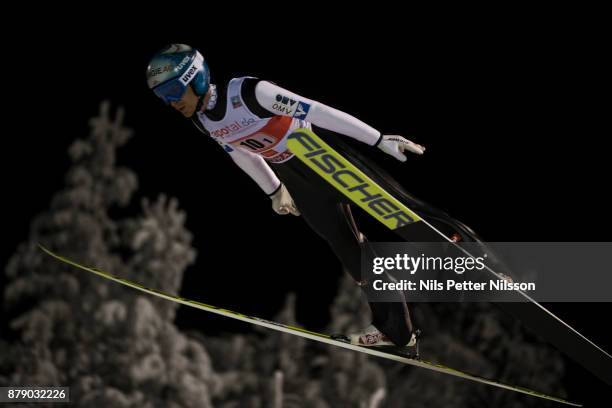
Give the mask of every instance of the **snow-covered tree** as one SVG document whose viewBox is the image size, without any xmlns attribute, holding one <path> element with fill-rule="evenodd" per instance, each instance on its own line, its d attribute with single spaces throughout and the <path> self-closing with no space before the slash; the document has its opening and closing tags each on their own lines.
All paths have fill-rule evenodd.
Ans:
<svg viewBox="0 0 612 408">
<path fill-rule="evenodd" d="M 15 340 L 2 354 L 3 373 L 11 373 L 1 378 L 3 384 L 38 385 L 71 385 L 71 400 L 78 406 L 147 407 L 207 407 L 217 383 L 208 355 L 202 345 L 179 332 L 173 322 L 176 305 L 151 298 L 62 264 L 42 253 L 37 244 L 42 244 L 63 255 L 171 293 L 178 292 L 184 270 L 195 258 L 195 251 L 191 246 L 191 236 L 184 226 L 185 214 L 179 211 L 176 200 L 161 197 L 152 203 L 144 202 L 141 213 L 128 218 L 112 217 L 113 211 L 129 204 L 137 188 L 137 176 L 130 170 L 116 165 L 116 150 L 130 139 L 132 131 L 123 125 L 123 108 L 111 119 L 110 103 L 101 103 L 99 115 L 90 121 L 91 131 L 88 137 L 74 142 L 69 151 L 73 163 L 67 175 L 65 187 L 55 194 L 47 211 L 35 217 L 31 225 L 29 239 L 21 244 L 6 268 L 8 283 L 4 295 L 5 305 Z"/>
</svg>

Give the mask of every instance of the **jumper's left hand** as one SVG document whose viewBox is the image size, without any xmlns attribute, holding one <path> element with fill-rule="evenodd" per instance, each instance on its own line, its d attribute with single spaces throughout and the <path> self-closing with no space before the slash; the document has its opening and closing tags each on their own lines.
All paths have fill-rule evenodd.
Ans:
<svg viewBox="0 0 612 408">
<path fill-rule="evenodd" d="M 402 162 L 406 162 L 407 158 L 403 153 L 406 151 L 421 155 L 425 152 L 425 147 L 415 143 L 399 135 L 384 135 L 378 145 L 378 148 Z"/>
</svg>

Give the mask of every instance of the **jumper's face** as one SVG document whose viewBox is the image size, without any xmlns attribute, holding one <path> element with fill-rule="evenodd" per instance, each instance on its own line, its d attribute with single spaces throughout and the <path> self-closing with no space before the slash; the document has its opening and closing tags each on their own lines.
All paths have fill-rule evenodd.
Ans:
<svg viewBox="0 0 612 408">
<path fill-rule="evenodd" d="M 183 116 L 188 118 L 192 116 L 195 112 L 198 102 L 198 97 L 195 93 L 191 86 L 188 86 L 179 101 L 171 101 L 170 104 L 173 108 L 180 112 Z"/>
</svg>

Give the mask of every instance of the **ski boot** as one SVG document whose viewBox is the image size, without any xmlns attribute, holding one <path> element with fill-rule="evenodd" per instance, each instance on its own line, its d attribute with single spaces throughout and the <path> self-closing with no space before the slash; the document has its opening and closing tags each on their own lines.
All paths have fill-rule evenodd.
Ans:
<svg viewBox="0 0 612 408">
<path fill-rule="evenodd" d="M 347 335 L 341 334 L 332 335 L 333 339 L 344 341 L 351 344 L 366 347 L 371 347 L 379 349 L 383 351 L 401 355 L 410 358 L 418 359 L 418 343 L 420 335 L 420 330 L 415 330 L 412 334 L 410 341 L 406 345 L 400 346 L 396 345 L 374 326 L 370 325 L 361 332 Z"/>
</svg>

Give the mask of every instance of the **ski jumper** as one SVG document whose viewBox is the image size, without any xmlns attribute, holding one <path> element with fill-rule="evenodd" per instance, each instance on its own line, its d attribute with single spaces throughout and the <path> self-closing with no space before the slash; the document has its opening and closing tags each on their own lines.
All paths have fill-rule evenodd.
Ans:
<svg viewBox="0 0 612 408">
<path fill-rule="evenodd" d="M 297 128 L 311 128 L 317 133 L 339 138 L 350 137 L 372 146 L 376 145 L 382 136 L 380 132 L 350 115 L 315 101 L 297 95 L 270 82 L 250 77 L 233 78 L 225 88 L 215 88 L 216 103 L 193 116 L 193 124 L 220 144 L 236 164 L 252 178 L 266 194 L 273 195 L 284 183 L 306 223 L 328 243 L 345 268 L 356 282 L 362 283 L 364 279 L 361 273 L 361 249 L 369 250 L 363 241 L 352 216 L 349 200 L 318 176 L 314 175 L 310 169 L 293 155 L 287 147 L 287 137 Z M 373 318 L 373 324 L 395 344 L 404 346 L 410 340 L 413 330 L 407 305 L 400 291 L 395 302 L 369 302 Z M 362 285 L 367 299 L 371 299 L 367 291 L 372 290 L 370 285 Z M 393 279 L 382 275 L 376 278 Z"/>
</svg>

